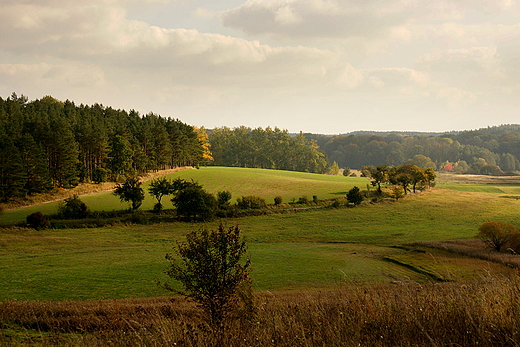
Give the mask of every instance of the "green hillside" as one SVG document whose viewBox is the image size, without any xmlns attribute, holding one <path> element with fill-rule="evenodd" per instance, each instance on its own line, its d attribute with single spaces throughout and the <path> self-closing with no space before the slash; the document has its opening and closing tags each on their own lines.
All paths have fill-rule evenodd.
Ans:
<svg viewBox="0 0 520 347">
<path fill-rule="evenodd" d="M 203 185 L 206 190 L 212 193 L 224 190 L 231 191 L 234 201 L 238 196 L 255 195 L 265 198 L 271 204 L 275 196 L 281 196 L 284 202 L 289 202 L 293 199 L 297 200 L 304 195 L 311 199 L 315 195 L 320 199 L 332 198 L 345 195 L 347 191 L 356 185 L 362 189 L 369 183 L 365 178 L 345 177 L 287 171 L 260 169 L 217 167 L 203 167 L 198 170 L 185 170 L 164 176 L 168 178 L 179 178 L 196 181 Z M 80 197 L 92 211 L 110 211 L 127 209 L 128 205 L 120 202 L 118 197 L 107 191 L 107 192 Z M 57 212 L 58 201 L 44 204 L 6 211 L 0 216 L 0 224 L 24 221 L 27 215 L 36 211 L 46 214 L 53 214 Z M 148 194 L 147 189 L 150 182 L 146 182 L 142 185 L 146 192 L 146 196 L 141 209 L 151 210 L 155 202 L 153 197 Z M 172 208 L 171 203 L 164 199 L 165 208 Z"/>
<path fill-rule="evenodd" d="M 413 242 L 465 239 L 472 239 L 483 221 L 505 221 L 520 227 L 520 201 L 500 192 L 453 191 L 436 188 L 427 192 L 412 194 L 399 201 L 365 205 L 354 208 L 327 209 L 224 220 L 227 225 L 237 225 L 241 228 L 249 246 L 255 288 L 260 290 L 330 288 L 349 283 L 369 283 L 399 280 L 429 281 L 446 280 L 464 280 L 506 271 L 504 266 L 477 259 L 468 258 L 437 250 L 408 245 Z M 165 256 L 175 240 L 181 240 L 186 232 L 203 227 L 216 228 L 218 221 L 209 224 L 167 223 L 148 225 L 117 225 L 104 228 L 48 230 L 39 231 L 17 228 L 0 228 L 0 300 L 15 298 L 44 300 L 89 299 L 154 296 L 167 294 L 155 284 L 156 279 L 167 280 L 162 273 L 166 266 Z M 185 178 L 194 178 L 212 191 L 228 189 L 236 196 L 244 194 L 257 194 L 268 198 L 280 194 L 286 199 L 303 195 L 317 195 L 321 198 L 341 195 L 353 185 L 367 182 L 363 179 L 253 169 L 203 168 L 175 174 Z M 84 197 L 88 204 L 94 202 Z"/>
</svg>

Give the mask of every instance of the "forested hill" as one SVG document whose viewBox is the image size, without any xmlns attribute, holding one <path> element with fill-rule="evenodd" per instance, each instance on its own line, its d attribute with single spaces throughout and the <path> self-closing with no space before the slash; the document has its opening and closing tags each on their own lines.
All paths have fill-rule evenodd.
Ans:
<svg viewBox="0 0 520 347">
<path fill-rule="evenodd" d="M 207 156 L 206 135 L 199 130 L 178 120 L 162 117 L 151 113 L 144 116 L 135 111 L 117 110 L 97 104 L 91 105 L 76 105 L 71 101 L 61 102 L 49 96 L 29 102 L 23 95 L 19 98 L 14 92 L 9 98 L 0 98 L 0 200 L 6 200 L 12 197 L 22 197 L 28 194 L 44 192 L 55 187 L 72 187 L 83 181 L 119 180 L 127 175 L 141 174 L 148 171 L 186 165 L 197 165 L 205 161 Z"/>
<path fill-rule="evenodd" d="M 302 133 L 292 137 L 287 131 L 269 127 L 252 129 L 242 126 L 232 129 L 225 127 L 214 129 L 208 132 L 215 165 L 261 168 L 308 172 L 323 173 L 327 171 L 329 164 L 325 155 L 319 148 L 315 140 L 307 139 Z"/>
<path fill-rule="evenodd" d="M 315 134 L 305 134 L 306 138 L 315 140 L 319 146 L 327 155 L 330 162 L 336 161 L 340 167 L 360 168 L 364 166 L 385 164 L 390 165 L 400 165 L 409 161 L 413 161 L 415 156 L 417 160 L 424 160 L 426 156 L 433 162 L 438 169 L 463 173 L 486 174 L 498 174 L 520 170 L 520 125 L 503 125 L 475 130 L 439 134 L 425 133 L 412 134 L 404 132 L 389 132 L 385 133 L 371 132 L 362 132 L 343 135 L 330 136 Z"/>
</svg>

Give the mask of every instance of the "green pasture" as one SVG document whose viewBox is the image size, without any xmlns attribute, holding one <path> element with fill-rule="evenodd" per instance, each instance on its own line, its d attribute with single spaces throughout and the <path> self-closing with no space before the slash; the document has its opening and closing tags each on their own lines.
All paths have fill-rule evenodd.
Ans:
<svg viewBox="0 0 520 347">
<path fill-rule="evenodd" d="M 315 194 L 319 199 L 324 199 L 343 196 L 355 185 L 364 190 L 368 182 L 367 178 L 346 177 L 287 171 L 259 169 L 216 167 L 202 167 L 197 170 L 186 170 L 167 175 L 167 179 L 181 178 L 187 180 L 193 180 L 202 184 L 205 189 L 211 193 L 226 190 L 232 193 L 232 203 L 239 197 L 249 195 L 255 195 L 265 198 L 268 203 L 274 203 L 274 196 L 281 196 L 285 202 L 297 201 L 300 197 L 306 196 L 310 201 Z M 120 202 L 119 198 L 110 191 L 81 197 L 91 211 L 112 211 L 128 209 L 129 204 Z M 22 221 L 31 213 L 39 211 L 46 215 L 55 214 L 58 209 L 58 201 L 6 211 L 0 215 L 0 224 L 14 223 Z M 148 192 L 149 182 L 145 182 L 142 186 L 145 191 L 145 199 L 142 206 L 143 210 L 151 210 L 156 201 Z M 162 202 L 166 209 L 171 207 L 170 197 L 164 197 Z"/>
<path fill-rule="evenodd" d="M 327 209 L 224 220 L 226 225 L 237 225 L 241 228 L 249 246 L 255 288 L 261 290 L 284 290 L 338 286 L 348 283 L 373 283 L 378 281 L 403 280 L 425 281 L 432 280 L 425 273 L 448 279 L 462 279 L 480 276 L 495 270 L 492 264 L 475 260 L 469 261 L 431 250 L 418 252 L 402 246 L 414 241 L 465 239 L 474 237 L 479 226 L 485 221 L 505 221 L 520 227 L 520 202 L 516 199 L 503 199 L 503 193 L 459 191 L 435 188 L 429 191 L 409 195 L 398 202 L 386 202 L 364 205 L 354 208 Z M 181 240 L 186 232 L 202 227 L 214 228 L 218 225 L 216 221 L 210 224 L 170 223 L 150 225 L 125 225 L 88 229 L 72 229 L 36 231 L 22 228 L 0 228 L 0 300 L 13 299 L 64 300 L 114 298 L 168 295 L 154 282 L 168 280 L 162 272 L 168 265 L 164 257 L 176 240 Z M 367 181 L 351 178 L 242 169 L 204 168 L 185 172 L 213 191 L 225 189 L 232 191 L 235 196 L 251 194 L 247 189 L 263 181 L 265 197 L 277 195 L 264 175 L 270 175 L 277 185 L 282 179 L 287 182 L 280 195 L 288 198 L 301 195 L 336 196 L 347 190 L 349 186 Z M 305 191 L 291 188 L 291 184 L 310 187 Z M 248 182 L 246 172 L 255 173 L 255 179 Z M 223 176 L 219 179 L 210 178 L 212 172 Z"/>
</svg>

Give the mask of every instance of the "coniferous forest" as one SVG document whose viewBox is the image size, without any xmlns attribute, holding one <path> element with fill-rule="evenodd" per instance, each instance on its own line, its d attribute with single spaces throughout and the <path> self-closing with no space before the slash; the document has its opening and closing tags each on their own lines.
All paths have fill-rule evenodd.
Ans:
<svg viewBox="0 0 520 347">
<path fill-rule="evenodd" d="M 188 165 L 200 165 L 209 158 L 207 151 L 207 137 L 201 130 L 175 119 L 166 118 L 150 113 L 143 116 L 135 111 L 118 110 L 98 104 L 88 105 L 76 105 L 71 101 L 61 102 L 49 96 L 29 102 L 26 96 L 18 96 L 14 93 L 6 99 L 0 98 L 0 200 L 5 201 L 9 199 L 47 191 L 56 187 L 71 188 L 82 182 L 120 181 L 127 176 L 139 175 L 150 171 Z"/>
</svg>

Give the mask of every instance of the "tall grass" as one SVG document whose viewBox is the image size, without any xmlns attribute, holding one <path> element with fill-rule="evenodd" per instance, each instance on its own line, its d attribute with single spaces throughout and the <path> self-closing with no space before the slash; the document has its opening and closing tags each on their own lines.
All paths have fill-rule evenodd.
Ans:
<svg viewBox="0 0 520 347">
<path fill-rule="evenodd" d="M 261 293 L 257 294 L 257 310 L 255 316 L 239 316 L 225 323 L 221 333 L 216 333 L 206 324 L 201 312 L 192 304 L 180 298 L 159 298 L 86 302 L 62 302 L 58 303 L 14 301 L 0 302 L 0 344 L 23 346 L 209 346 L 434 346 L 519 346 L 520 317 L 518 313 L 520 300 L 520 285 L 517 273 L 503 278 L 485 278 L 476 282 L 436 284 L 376 285 L 338 288 L 332 291 Z"/>
</svg>

